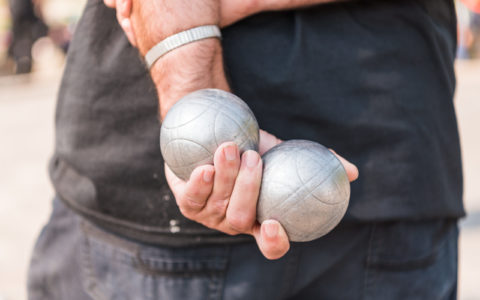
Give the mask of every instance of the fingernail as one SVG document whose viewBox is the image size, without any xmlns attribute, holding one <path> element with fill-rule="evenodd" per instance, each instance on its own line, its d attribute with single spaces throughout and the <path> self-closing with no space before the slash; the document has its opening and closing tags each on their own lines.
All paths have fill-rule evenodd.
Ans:
<svg viewBox="0 0 480 300">
<path fill-rule="evenodd" d="M 204 182 L 208 183 L 212 181 L 213 176 L 213 172 L 210 170 L 205 170 L 203 173 L 203 178 Z"/>
<path fill-rule="evenodd" d="M 231 161 L 235 160 L 237 156 L 236 153 L 236 147 L 235 145 L 231 145 L 224 148 L 224 154 L 227 161 Z"/>
<path fill-rule="evenodd" d="M 259 156 L 253 151 L 249 151 L 245 152 L 245 158 L 246 166 L 249 168 L 253 168 L 258 165 L 259 160 Z"/>
<path fill-rule="evenodd" d="M 278 234 L 279 230 L 278 225 L 276 222 L 270 221 L 265 221 L 263 224 L 263 225 L 265 229 L 265 234 L 270 238 L 275 238 Z"/>
</svg>

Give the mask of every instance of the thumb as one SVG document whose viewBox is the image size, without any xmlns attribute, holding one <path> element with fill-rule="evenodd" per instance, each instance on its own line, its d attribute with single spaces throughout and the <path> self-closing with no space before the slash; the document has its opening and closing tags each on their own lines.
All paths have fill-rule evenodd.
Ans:
<svg viewBox="0 0 480 300">
<path fill-rule="evenodd" d="M 253 235 L 255 238 L 258 246 L 263 255 L 268 259 L 273 260 L 278 259 L 284 256 L 288 251 L 290 247 L 290 243 L 287 235 L 285 231 L 279 222 L 275 220 L 267 220 L 260 224 L 256 224 L 253 230 Z"/>
</svg>

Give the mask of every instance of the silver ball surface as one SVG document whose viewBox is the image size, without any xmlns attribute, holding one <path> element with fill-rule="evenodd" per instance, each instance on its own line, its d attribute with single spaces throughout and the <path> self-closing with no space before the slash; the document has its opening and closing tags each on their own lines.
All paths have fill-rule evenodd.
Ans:
<svg viewBox="0 0 480 300">
<path fill-rule="evenodd" d="M 263 159 L 264 168 L 260 194 L 257 207 L 257 219 L 261 222 L 268 219 L 274 219 L 280 222 L 285 229 L 291 241 L 310 241 L 325 235 L 337 225 L 343 217 L 348 206 L 350 194 L 350 184 L 345 170 L 343 166 L 333 153 L 323 146 L 314 142 L 302 140 L 290 140 L 282 143 L 274 147 L 264 154 Z"/>
<path fill-rule="evenodd" d="M 207 164 L 213 164 L 213 158 L 215 151 L 222 143 L 232 141 L 238 145 L 240 154 L 248 149 L 258 151 L 259 133 L 259 126 L 252 112 L 244 101 L 236 96 L 226 91 L 215 89 L 204 89 L 190 93 L 175 103 L 168 112 L 161 126 L 160 139 L 160 146 L 162 155 L 169 168 L 181 179 L 188 180 L 192 171 L 199 166 Z"/>
</svg>

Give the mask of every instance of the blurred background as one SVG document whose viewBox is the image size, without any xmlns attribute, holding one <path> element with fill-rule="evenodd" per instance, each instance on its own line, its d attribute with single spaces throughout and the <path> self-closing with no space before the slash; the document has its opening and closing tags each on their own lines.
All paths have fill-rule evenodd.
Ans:
<svg viewBox="0 0 480 300">
<path fill-rule="evenodd" d="M 55 99 L 69 42 L 86 0 L 0 0 L 0 166 L 3 170 L 0 175 L 0 300 L 26 299 L 26 275 L 30 254 L 36 238 L 49 216 L 53 191 L 48 178 L 46 166 L 53 149 L 53 127 Z M 457 1 L 458 29 L 458 39 L 459 43 L 456 66 L 458 83 L 455 102 L 459 124 L 464 162 L 465 191 L 464 199 L 468 215 L 461 223 L 459 278 L 459 300 L 480 300 L 480 191 L 480 19 L 480 0 L 465 0 Z"/>
</svg>

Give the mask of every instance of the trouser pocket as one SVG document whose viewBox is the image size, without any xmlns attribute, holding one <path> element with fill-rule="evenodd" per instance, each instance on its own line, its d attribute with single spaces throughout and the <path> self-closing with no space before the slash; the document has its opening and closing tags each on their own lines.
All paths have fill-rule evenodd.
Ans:
<svg viewBox="0 0 480 300">
<path fill-rule="evenodd" d="M 455 299 L 457 283 L 457 260 L 458 230 L 456 220 L 434 220 L 430 221 L 408 222 L 400 222 L 377 224 L 373 229 L 368 252 L 365 286 L 366 299 L 420 299 L 424 300 L 431 299 Z"/>
<path fill-rule="evenodd" d="M 82 264 L 83 284 L 86 291 L 95 299 L 215 299 L 220 299 L 224 280 L 224 274 L 227 264 L 228 246 L 209 246 L 176 248 L 149 246 L 132 242 L 103 231 L 90 224 L 85 222 L 82 226 L 84 233 L 84 240 L 82 254 Z"/>
</svg>

